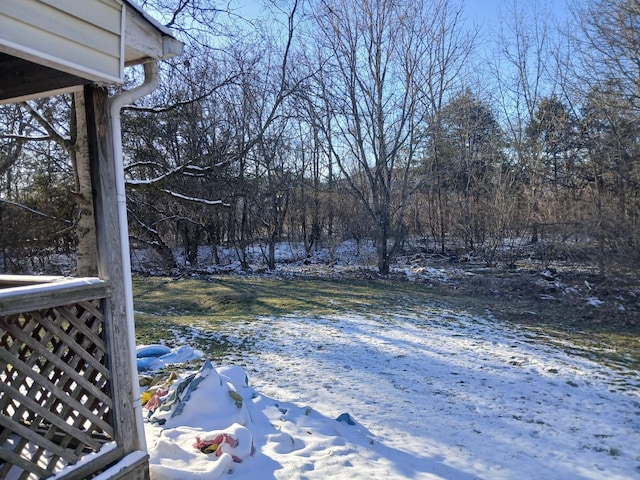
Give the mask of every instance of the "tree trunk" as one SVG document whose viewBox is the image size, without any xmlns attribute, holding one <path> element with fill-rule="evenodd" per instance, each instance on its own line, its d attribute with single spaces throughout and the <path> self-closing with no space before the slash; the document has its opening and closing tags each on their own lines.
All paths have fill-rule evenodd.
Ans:
<svg viewBox="0 0 640 480">
<path fill-rule="evenodd" d="M 76 200 L 78 208 L 78 217 L 76 230 L 77 242 L 77 276 L 82 277 L 98 276 L 97 246 L 93 199 L 87 133 L 87 125 L 84 92 L 80 91 L 74 94 L 74 109 L 71 114 L 75 116 L 75 121 L 72 121 L 72 127 L 75 127 L 75 139 L 71 153 L 75 167 L 76 179 Z"/>
<path fill-rule="evenodd" d="M 389 221 L 388 214 L 384 211 L 379 214 L 379 216 L 376 228 L 376 246 L 378 265 L 378 274 L 385 275 L 389 274 L 389 267 L 388 237 Z"/>
<path fill-rule="evenodd" d="M 275 251 L 275 247 L 277 239 L 277 235 L 274 230 L 270 237 L 268 248 L 268 256 L 267 263 L 269 270 L 275 270 L 276 266 Z"/>
</svg>

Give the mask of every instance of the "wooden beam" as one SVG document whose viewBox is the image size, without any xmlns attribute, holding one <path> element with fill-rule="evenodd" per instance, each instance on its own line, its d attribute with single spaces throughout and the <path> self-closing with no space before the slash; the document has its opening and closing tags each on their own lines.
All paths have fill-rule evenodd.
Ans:
<svg viewBox="0 0 640 480">
<path fill-rule="evenodd" d="M 134 372 L 131 363 L 132 354 L 129 344 L 129 335 L 125 305 L 124 275 L 131 273 L 125 272 L 121 255 L 121 241 L 116 193 L 116 176 L 107 90 L 98 86 L 87 85 L 84 91 L 86 107 L 89 154 L 93 187 L 98 254 L 98 274 L 101 279 L 108 280 L 111 286 L 111 296 L 105 300 L 105 321 L 107 336 L 107 345 L 110 361 L 110 369 L 114 374 L 112 381 L 114 408 L 114 422 L 117 444 L 124 447 L 124 453 L 128 454 L 140 448 L 135 415 L 132 383 Z"/>
<path fill-rule="evenodd" d="M 69 279 L 47 283 L 17 286 L 0 290 L 0 315 L 8 315 L 74 303 L 99 298 L 106 298 L 109 293 L 109 284 L 97 279 L 87 278 L 85 279 Z"/>
<path fill-rule="evenodd" d="M 97 455 L 94 461 L 85 462 L 80 462 L 79 464 L 69 467 L 56 477 L 60 480 L 82 480 L 88 478 L 94 478 L 95 472 L 103 470 L 116 462 L 120 462 L 125 457 L 122 448 L 118 447 L 105 453 Z M 102 477 L 101 473 L 98 477 Z"/>
<path fill-rule="evenodd" d="M 57 282 L 66 279 L 62 276 L 16 275 L 0 274 L 0 288 L 6 288 L 24 286 L 35 285 L 45 283 Z"/>
<path fill-rule="evenodd" d="M 149 480 L 149 458 L 146 452 L 139 451 L 130 454 L 121 461 L 120 463 L 113 466 L 99 475 L 95 480 Z M 67 480 L 66 478 L 61 480 Z"/>
</svg>

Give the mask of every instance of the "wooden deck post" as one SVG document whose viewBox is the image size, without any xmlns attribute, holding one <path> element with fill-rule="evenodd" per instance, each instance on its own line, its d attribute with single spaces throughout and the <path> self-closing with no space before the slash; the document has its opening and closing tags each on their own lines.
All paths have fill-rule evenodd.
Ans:
<svg viewBox="0 0 640 480">
<path fill-rule="evenodd" d="M 113 375 L 114 424 L 117 443 L 123 447 L 125 455 L 140 449 L 139 434 L 136 430 L 136 424 L 132 379 L 135 373 L 131 364 L 131 356 L 128 327 L 125 308 L 124 275 L 130 275 L 130 272 L 124 272 L 121 254 L 121 235 L 118 218 L 118 210 L 116 192 L 116 177 L 113 146 L 109 115 L 107 89 L 93 85 L 87 85 L 84 89 L 86 108 L 89 151 L 94 197 L 98 258 L 98 274 L 101 279 L 108 280 L 111 286 L 111 296 L 106 300 L 104 312 L 110 359 L 110 368 Z"/>
</svg>

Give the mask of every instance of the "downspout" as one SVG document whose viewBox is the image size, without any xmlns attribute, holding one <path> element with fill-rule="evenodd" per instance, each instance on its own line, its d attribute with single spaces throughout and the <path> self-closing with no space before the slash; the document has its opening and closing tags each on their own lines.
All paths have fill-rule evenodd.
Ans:
<svg viewBox="0 0 640 480">
<path fill-rule="evenodd" d="M 130 361 L 132 368 L 132 384 L 133 402 L 139 450 L 147 451 L 142 409 L 140 389 L 137 374 L 137 368 L 133 297 L 127 216 L 124 165 L 122 148 L 121 109 L 126 105 L 130 104 L 154 91 L 157 87 L 159 79 L 157 62 L 153 61 L 144 64 L 144 82 L 135 88 L 119 93 L 109 99 L 109 105 L 114 155 L 116 182 L 116 195 L 121 248 L 121 256 L 123 264 L 123 283 L 125 302 L 125 312 L 129 337 Z"/>
</svg>

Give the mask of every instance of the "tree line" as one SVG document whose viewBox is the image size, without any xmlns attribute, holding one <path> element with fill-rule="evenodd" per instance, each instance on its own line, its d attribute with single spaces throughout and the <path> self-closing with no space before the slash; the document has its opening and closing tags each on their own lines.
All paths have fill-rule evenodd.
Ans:
<svg viewBox="0 0 640 480">
<path fill-rule="evenodd" d="M 125 109 L 123 120 L 129 223 L 132 246 L 152 249 L 166 269 L 177 268 L 176 251 L 196 266 L 199 246 L 233 246 L 241 265 L 248 267 L 247 248 L 260 244 L 267 267 L 276 267 L 275 246 L 280 241 L 303 242 L 307 252 L 348 239 L 375 242 L 378 272 L 387 274 L 395 255 L 416 243 L 437 254 L 463 250 L 489 262 L 514 262 L 533 246 L 552 259 L 572 256 L 597 265 L 603 274 L 615 257 L 637 263 L 640 256 L 640 4 L 635 0 L 585 0 L 570 3 L 561 17 L 554 16 L 554 2 L 513 0 L 506 3 L 494 28 L 473 24 L 463 2 L 452 0 L 298 0 L 265 2 L 259 16 L 212 0 L 146 0 L 142 6 L 158 15 L 186 44 L 184 55 L 163 66 L 161 86 L 153 95 Z M 4 271 L 19 271 L 36 260 L 49 271 L 57 253 L 74 253 L 79 246 L 79 227 L 87 225 L 83 175 L 78 174 L 80 142 L 76 126 L 77 94 L 2 106 L 0 110 L 0 247 Z M 140 72 L 134 70 L 128 84 L 139 82 Z"/>
</svg>

